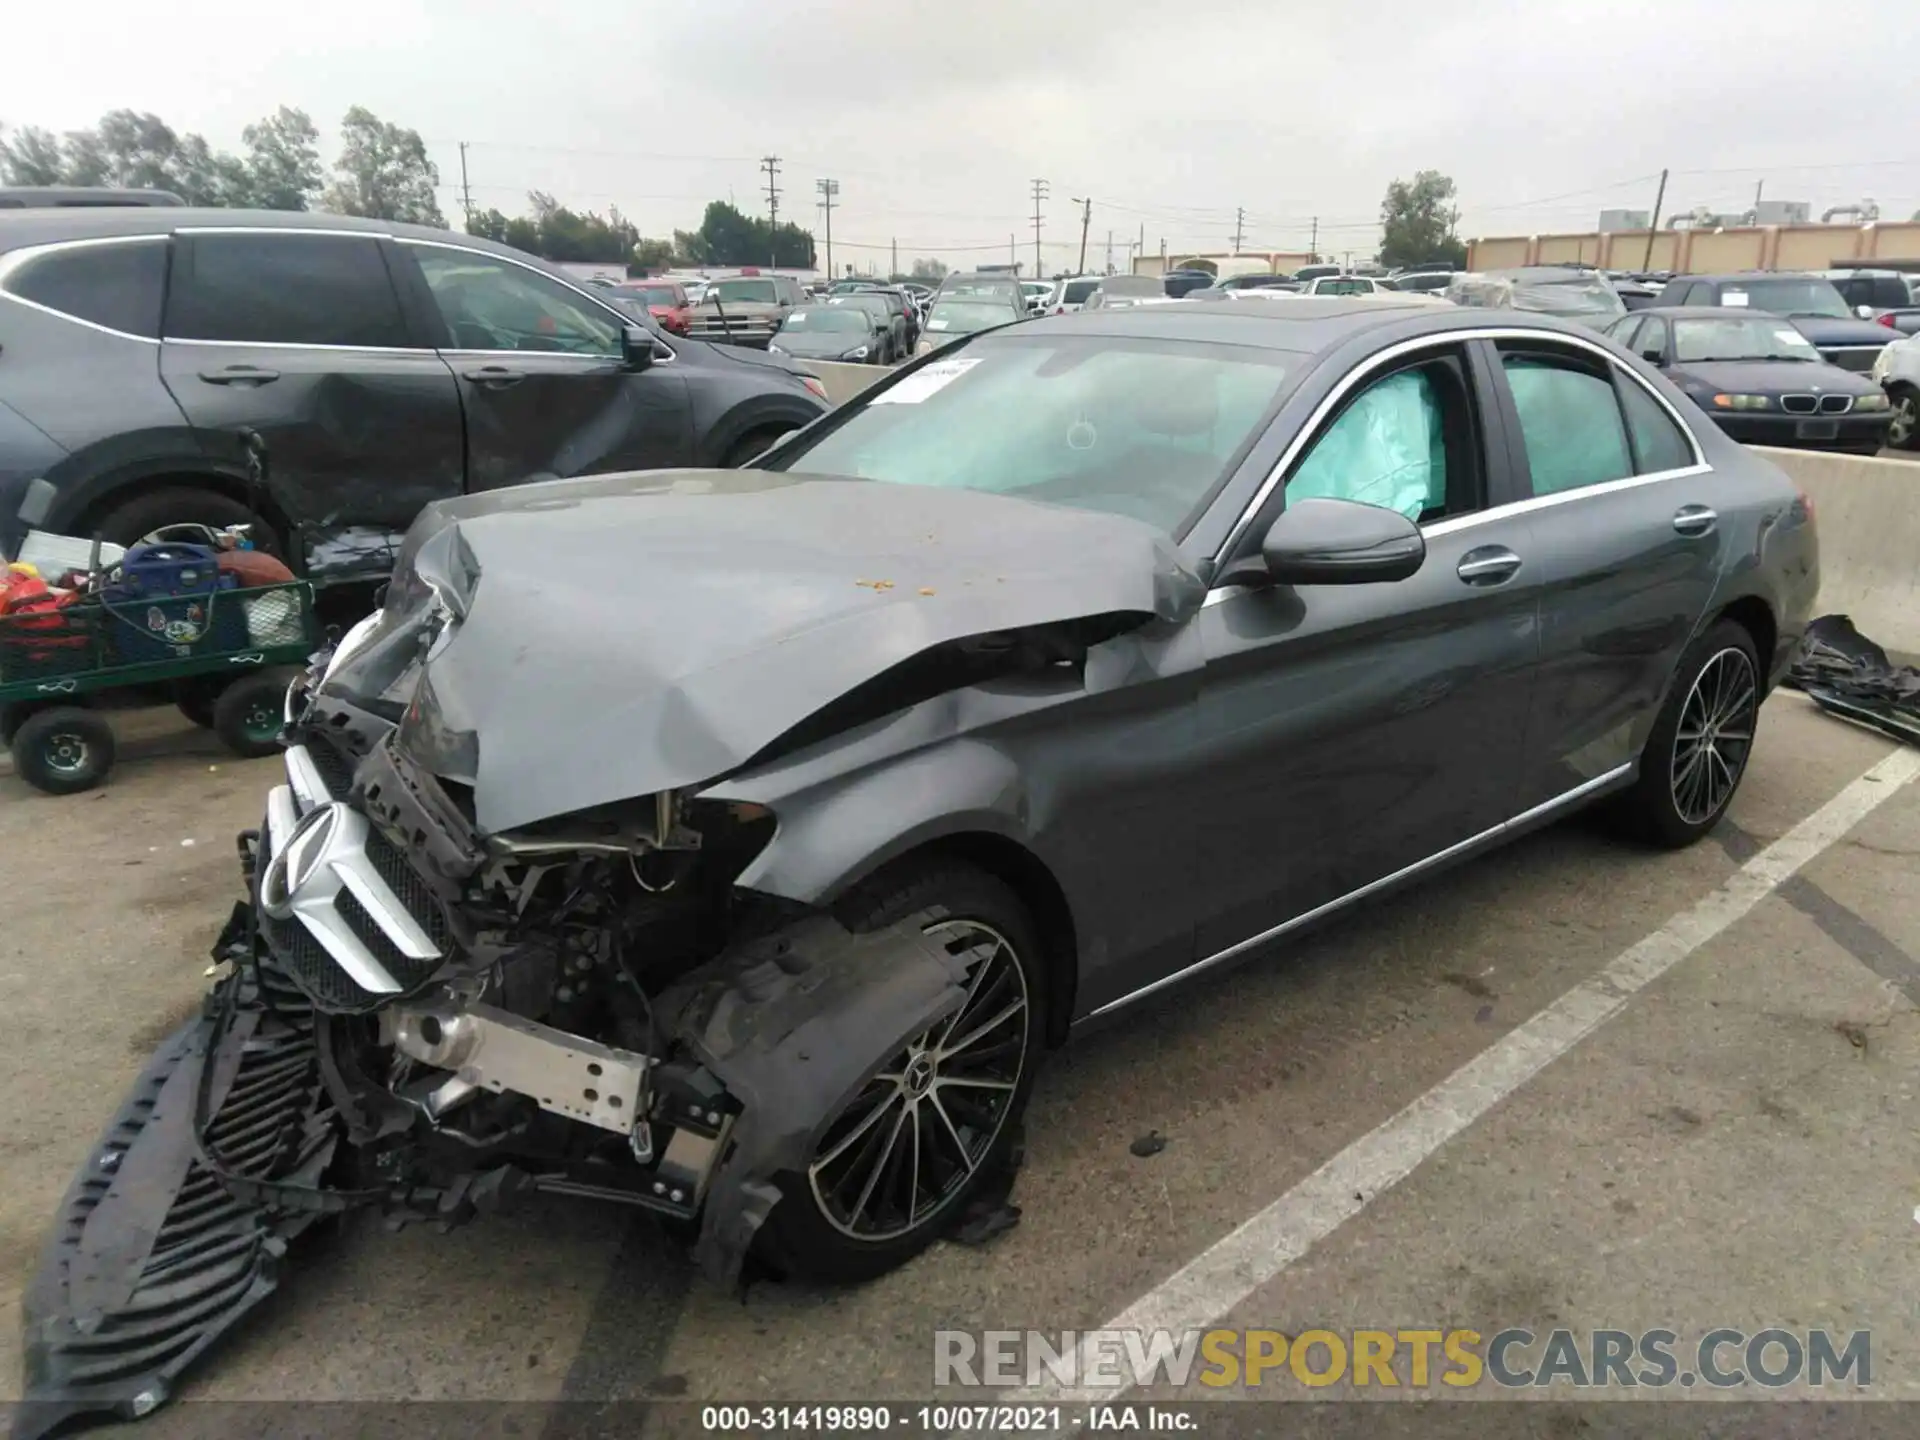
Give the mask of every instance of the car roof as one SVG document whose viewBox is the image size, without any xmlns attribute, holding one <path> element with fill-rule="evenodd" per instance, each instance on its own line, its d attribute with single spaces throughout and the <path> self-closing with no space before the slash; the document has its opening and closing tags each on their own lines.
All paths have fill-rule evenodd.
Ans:
<svg viewBox="0 0 1920 1440">
<path fill-rule="evenodd" d="M 1788 279 L 1823 279 L 1827 277 L 1815 271 L 1745 271 L 1741 272 L 1701 273 L 1685 273 L 1673 275 L 1667 283 L 1682 281 L 1702 281 L 1714 283 L 1747 283 L 1757 280 Z"/>
<path fill-rule="evenodd" d="M 160 206 L 0 210 L 0 252 L 30 246 L 76 240 L 167 234 L 180 230 L 226 229 L 346 232 L 453 243 L 544 265 L 538 258 L 496 242 L 431 226 L 323 213 Z"/>
<path fill-rule="evenodd" d="M 1494 312 L 1407 300 L 1299 297 L 1283 305 L 1195 304 L 1178 300 L 1165 305 L 1076 312 L 1032 319 L 1010 329 L 1009 334 L 1111 335 L 1136 339 L 1166 339 L 1244 345 L 1298 353 L 1318 353 L 1369 329 L 1413 328 L 1418 335 L 1490 327 L 1536 330 L 1548 335 L 1564 335 L 1592 341 L 1597 333 L 1590 328 L 1539 314 Z"/>
</svg>

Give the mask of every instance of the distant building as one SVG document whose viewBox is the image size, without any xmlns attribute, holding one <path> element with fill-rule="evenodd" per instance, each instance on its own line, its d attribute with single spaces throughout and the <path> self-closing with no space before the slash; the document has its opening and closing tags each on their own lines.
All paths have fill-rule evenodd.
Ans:
<svg viewBox="0 0 1920 1440">
<path fill-rule="evenodd" d="M 1811 208 L 1809 202 L 1761 200 L 1754 209 L 1754 223 L 1764 225 L 1805 224 L 1811 221 Z"/>
<path fill-rule="evenodd" d="M 1646 210 L 1618 209 L 1607 209 L 1600 213 L 1597 229 L 1602 233 L 1642 230 L 1648 229 L 1650 215 Z"/>
</svg>

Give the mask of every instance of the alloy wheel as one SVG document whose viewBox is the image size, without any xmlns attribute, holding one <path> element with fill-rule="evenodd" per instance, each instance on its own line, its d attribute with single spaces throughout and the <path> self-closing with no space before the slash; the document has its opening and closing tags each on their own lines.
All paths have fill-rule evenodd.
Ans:
<svg viewBox="0 0 1920 1440">
<path fill-rule="evenodd" d="M 44 760 L 48 769 L 63 775 L 77 774 L 85 769 L 89 760 L 90 748 L 85 736 L 68 732 L 60 732 L 47 737 L 44 748 Z"/>
<path fill-rule="evenodd" d="M 906 1234 L 938 1214 L 976 1172 L 1005 1124 L 1026 1065 L 1031 1011 L 1024 972 L 1006 936 L 978 920 L 954 920 L 929 926 L 926 933 L 943 941 L 952 954 L 977 949 L 984 953 L 968 970 L 966 996 L 955 1014 L 916 1037 L 872 1078 L 825 1133 L 807 1176 L 822 1217 L 844 1234 L 864 1242 L 885 1242 Z"/>
<path fill-rule="evenodd" d="M 1920 398 L 1911 393 L 1903 393 L 1895 397 L 1887 437 L 1889 447 L 1905 449 L 1915 444 L 1916 428 L 1920 426 Z"/>
<path fill-rule="evenodd" d="M 1670 772 L 1671 794 L 1676 811 L 1688 825 L 1702 825 L 1714 819 L 1727 804 L 1744 770 L 1751 749 L 1757 714 L 1757 684 L 1752 659 L 1742 650 L 1730 646 L 1713 654 L 1700 669 L 1683 705 L 1676 733 Z"/>
</svg>

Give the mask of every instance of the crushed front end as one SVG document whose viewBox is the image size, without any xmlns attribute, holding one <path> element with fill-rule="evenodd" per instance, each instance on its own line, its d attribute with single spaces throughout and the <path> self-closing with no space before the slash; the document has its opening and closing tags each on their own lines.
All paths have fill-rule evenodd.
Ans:
<svg viewBox="0 0 1920 1440">
<path fill-rule="evenodd" d="M 475 825 L 471 788 L 426 767 L 408 751 L 458 752 L 457 735 L 402 741 L 408 713 L 377 696 L 324 684 L 331 662 L 363 641 L 398 656 L 391 683 L 410 691 L 449 614 L 432 602 L 411 623 L 393 608 L 322 657 L 288 695 L 284 782 L 271 789 L 261 827 L 239 837 L 244 893 L 215 949 L 215 980 L 201 1014 L 163 1045 L 67 1195 L 26 1304 L 26 1394 L 13 1433 L 28 1440 L 86 1411 L 138 1417 L 169 1398 L 181 1373 L 277 1286 L 287 1248 L 321 1217 L 357 1210 L 446 1227 L 544 1191 L 655 1211 L 697 1234 L 695 1257 L 721 1282 L 736 1278 L 759 1226 L 781 1194 L 775 1177 L 802 1166 L 814 1137 L 888 1054 L 960 1005 L 967 958 L 928 940 L 917 923 L 855 936 L 826 915 L 740 890 L 732 882 L 772 834 L 773 817 L 758 807 L 666 792 L 489 835 Z"/>
</svg>

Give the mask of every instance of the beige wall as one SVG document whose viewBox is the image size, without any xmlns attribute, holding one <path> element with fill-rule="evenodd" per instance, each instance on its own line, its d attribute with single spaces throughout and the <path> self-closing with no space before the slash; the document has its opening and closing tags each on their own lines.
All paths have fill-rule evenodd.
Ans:
<svg viewBox="0 0 1920 1440">
<path fill-rule="evenodd" d="M 1920 222 L 1899 221 L 1866 225 L 1816 225 L 1657 232 L 1651 261 L 1646 261 L 1646 231 L 1491 237 L 1469 241 L 1468 268 L 1482 270 L 1579 260 L 1615 269 L 1649 269 L 1699 272 L 1745 269 L 1821 269 L 1854 263 L 1870 265 L 1876 260 L 1920 259 Z"/>
</svg>

